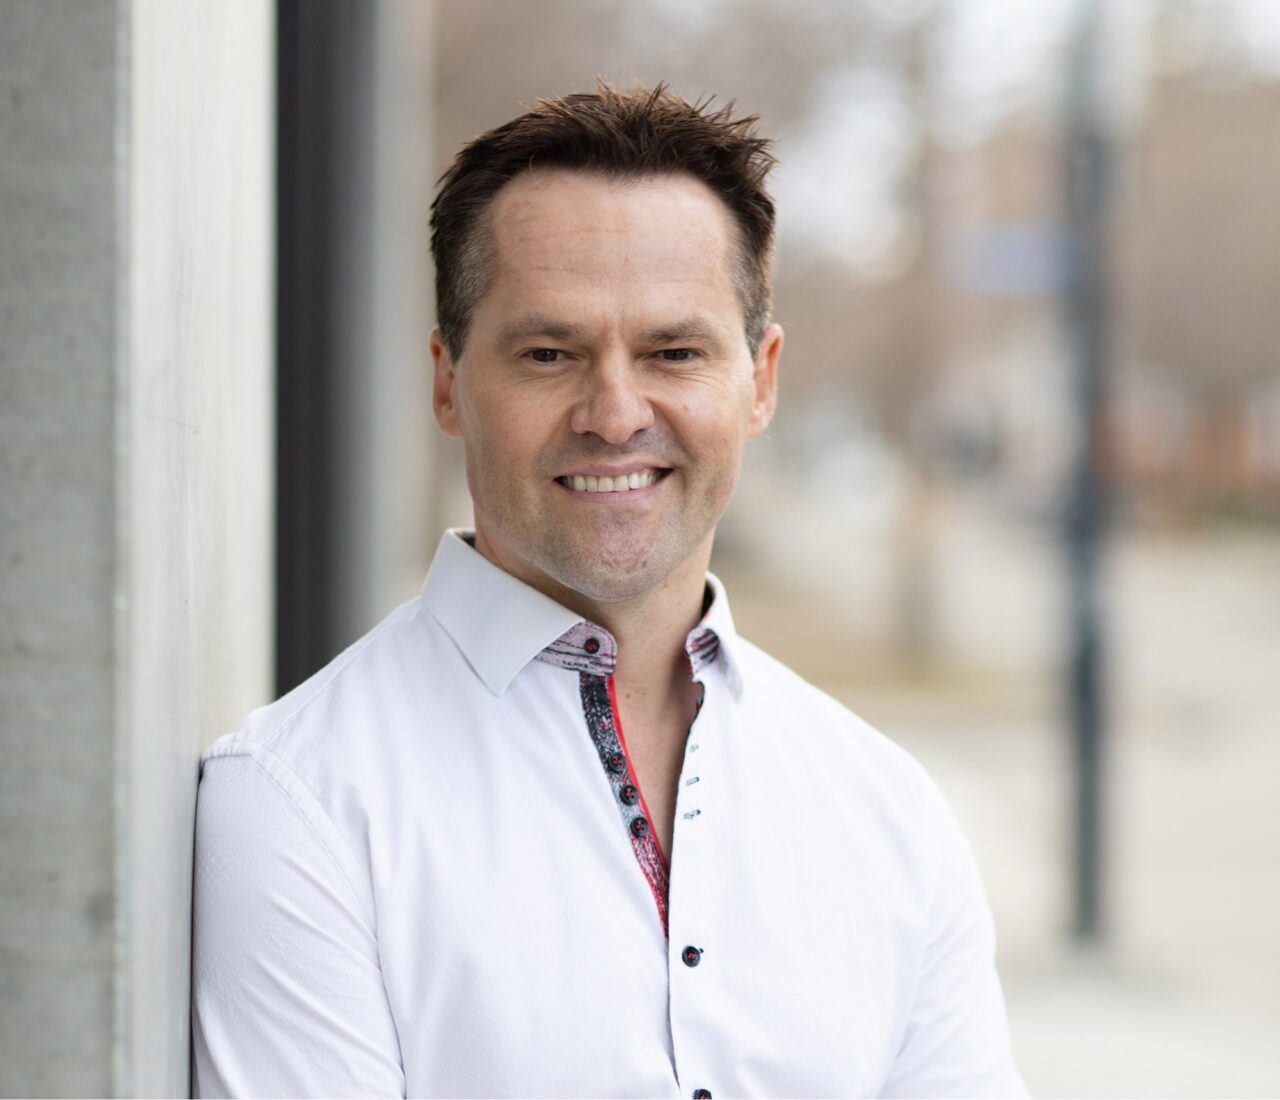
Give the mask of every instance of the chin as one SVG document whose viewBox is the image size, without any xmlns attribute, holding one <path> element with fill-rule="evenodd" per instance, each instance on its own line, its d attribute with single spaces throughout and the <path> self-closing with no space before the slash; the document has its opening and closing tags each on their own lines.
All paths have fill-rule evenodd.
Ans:
<svg viewBox="0 0 1280 1100">
<path fill-rule="evenodd" d="M 544 570 L 560 584 L 596 602 L 617 602 L 641 595 L 662 583 L 680 561 L 678 556 L 649 543 L 635 546 L 611 547 L 596 544 L 589 552 L 577 546 L 554 548 L 544 565 Z"/>
<path fill-rule="evenodd" d="M 575 562 L 556 562 L 556 568 L 548 571 L 559 583 L 595 602 L 609 603 L 627 600 L 644 594 L 661 582 L 669 571 L 655 570 L 649 562 L 639 563 L 633 568 L 617 564 L 607 568 L 599 561 L 589 563 Z"/>
</svg>

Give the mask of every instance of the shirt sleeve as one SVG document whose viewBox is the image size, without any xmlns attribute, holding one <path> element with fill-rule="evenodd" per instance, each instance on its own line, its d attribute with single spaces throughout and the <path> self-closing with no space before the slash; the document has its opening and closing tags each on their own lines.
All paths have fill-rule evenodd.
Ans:
<svg viewBox="0 0 1280 1100">
<path fill-rule="evenodd" d="M 1024 1097 L 1028 1094 L 1013 1060 L 1004 1001 L 995 965 L 995 928 L 976 862 L 959 826 L 937 790 L 930 785 L 936 808 L 937 886 L 930 912 L 930 927 L 921 970 L 899 1053 L 880 1094 L 887 1097 Z"/>
<path fill-rule="evenodd" d="M 318 806 L 290 791 L 292 775 L 251 755 L 225 755 L 206 761 L 198 793 L 194 873 L 192 1006 L 194 1096 L 404 1096 L 405 1086 L 397 1037 L 383 985 L 372 921 L 333 850 L 334 837 L 317 818 Z"/>
</svg>

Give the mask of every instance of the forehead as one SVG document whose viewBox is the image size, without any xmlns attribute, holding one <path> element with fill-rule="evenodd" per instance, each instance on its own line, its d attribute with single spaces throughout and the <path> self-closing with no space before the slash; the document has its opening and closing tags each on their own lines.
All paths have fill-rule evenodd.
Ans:
<svg viewBox="0 0 1280 1100">
<path fill-rule="evenodd" d="M 562 305 L 631 312 L 667 308 L 680 300 L 710 310 L 738 310 L 733 273 L 737 230 L 727 206 L 703 183 L 689 175 L 677 174 L 621 180 L 582 170 L 536 169 L 521 174 L 499 192 L 490 211 L 489 226 L 494 279 L 489 297 L 496 309 Z M 545 301 L 564 297 L 563 304 Z"/>
</svg>

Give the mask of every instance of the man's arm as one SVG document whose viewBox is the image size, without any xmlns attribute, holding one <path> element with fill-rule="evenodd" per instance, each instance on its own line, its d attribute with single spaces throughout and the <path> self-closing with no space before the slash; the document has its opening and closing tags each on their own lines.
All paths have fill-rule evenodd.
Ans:
<svg viewBox="0 0 1280 1100">
<path fill-rule="evenodd" d="M 405 1087 L 397 1038 L 384 990 L 372 921 L 333 850 L 334 838 L 320 810 L 276 760 L 236 754 L 207 761 L 199 789 L 194 873 L 193 988 L 194 1096 L 403 1096 Z"/>
<path fill-rule="evenodd" d="M 1012 1058 L 1005 1006 L 995 966 L 995 926 L 973 855 L 957 823 L 935 788 L 938 854 L 937 888 L 931 908 L 929 939 L 900 1051 L 880 1094 L 886 1097 L 980 1097 L 1026 1096 L 1026 1090 Z"/>
</svg>

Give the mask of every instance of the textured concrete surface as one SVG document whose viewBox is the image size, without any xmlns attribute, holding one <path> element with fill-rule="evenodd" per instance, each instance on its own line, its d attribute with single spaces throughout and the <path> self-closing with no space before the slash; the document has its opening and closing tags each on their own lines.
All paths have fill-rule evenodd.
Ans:
<svg viewBox="0 0 1280 1100">
<path fill-rule="evenodd" d="M 115 679 L 115 386 L 121 298 L 116 237 L 121 190 L 116 161 L 116 5 L 32 2 L 0 6 L 0 354 L 0 698 L 0 736 L 5 764 L 0 770 L 0 959 L 0 1078 L 7 1093 L 49 1094 L 73 1086 L 90 1095 L 111 1090 L 115 887 L 113 858 Z"/>
<path fill-rule="evenodd" d="M 130 10 L 128 176 L 128 359 L 119 390 L 125 431 L 118 439 L 122 544 L 117 620 L 121 643 L 118 767 L 120 914 L 118 971 L 121 1045 L 118 1087 L 126 1093 L 170 1094 L 187 1083 L 190 867 L 198 752 L 271 694 L 273 595 L 273 386 L 274 19 L 271 6 L 252 0 L 201 0 L 197 3 L 136 0 Z"/>
<path fill-rule="evenodd" d="M 270 693 L 271 459 L 272 15 L 257 2 L 6 0 L 0 7 L 0 484 L 0 889 L 0 1091 L 8 1095 L 186 1094 L 190 830 L 199 748 Z"/>
</svg>

